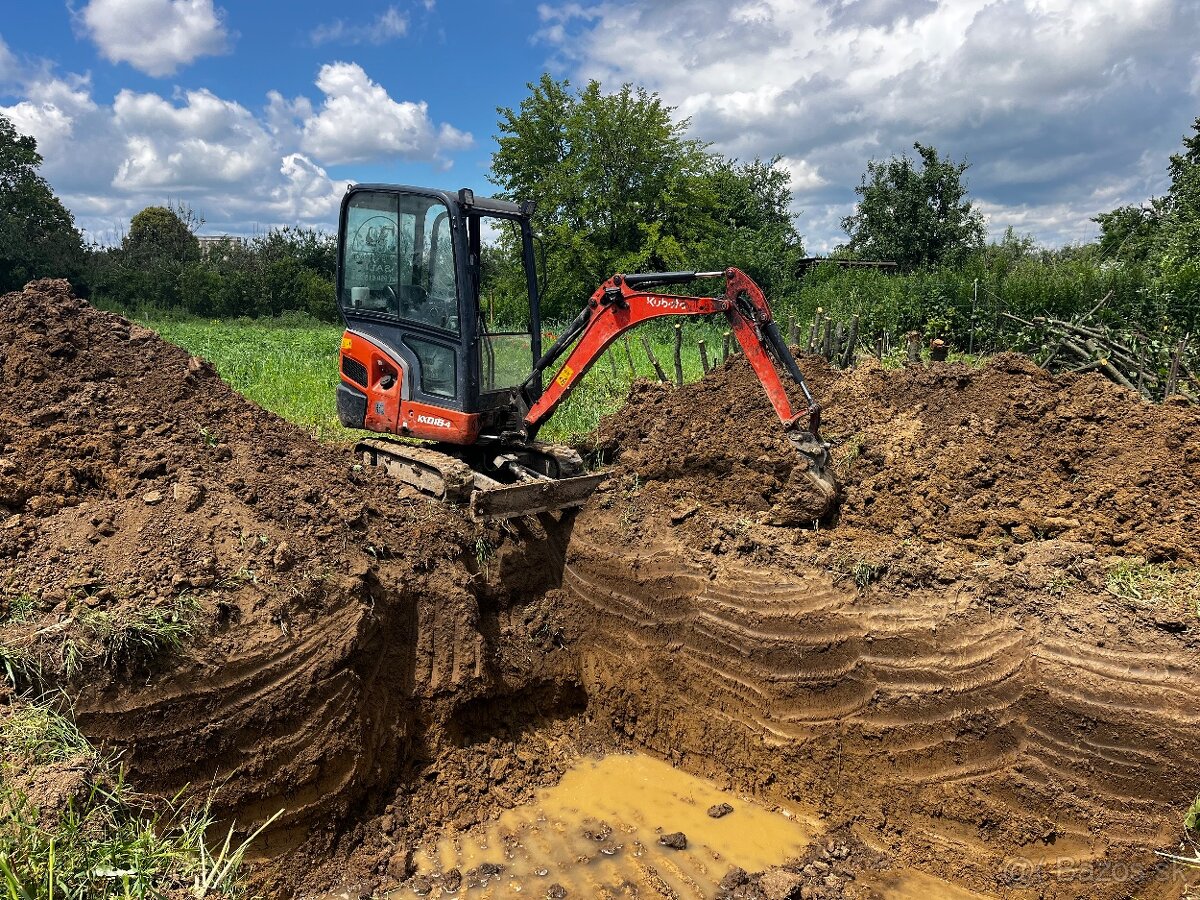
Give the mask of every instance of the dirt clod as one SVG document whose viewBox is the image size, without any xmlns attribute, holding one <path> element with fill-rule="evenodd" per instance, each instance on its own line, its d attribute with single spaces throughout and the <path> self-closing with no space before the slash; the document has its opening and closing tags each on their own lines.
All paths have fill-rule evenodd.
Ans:
<svg viewBox="0 0 1200 900">
<path fill-rule="evenodd" d="M 681 850 L 686 849 L 688 844 L 686 835 L 682 832 L 675 832 L 660 835 L 658 843 L 661 845 L 672 849 Z"/>
<path fill-rule="evenodd" d="M 707 811 L 707 816 L 714 818 L 721 818 L 733 812 L 734 808 L 729 804 L 724 802 L 719 804 L 709 807 Z"/>
</svg>

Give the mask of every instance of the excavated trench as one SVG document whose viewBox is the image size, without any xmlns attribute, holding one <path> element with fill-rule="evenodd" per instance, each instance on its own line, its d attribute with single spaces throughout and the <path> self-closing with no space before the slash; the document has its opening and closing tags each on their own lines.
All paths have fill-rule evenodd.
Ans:
<svg viewBox="0 0 1200 900">
<path fill-rule="evenodd" d="M 643 384 L 593 439 L 614 474 L 580 514 L 479 530 L 454 513 L 398 494 L 394 485 L 239 397 L 205 364 L 132 324 L 71 299 L 63 282 L 40 282 L 0 304 L 0 373 L 6 401 L 0 413 L 0 642 L 43 660 L 45 676 L 71 689 L 82 729 L 123 753 L 132 783 L 167 797 L 185 784 L 215 786 L 221 812 L 245 825 L 287 810 L 258 846 L 260 887 L 267 896 L 351 896 L 447 888 L 428 851 L 444 833 L 471 833 L 499 815 L 516 816 L 547 787 L 598 754 L 640 751 L 805 824 L 807 846 L 764 876 L 726 878 L 711 893 L 731 897 L 1011 897 L 1182 897 L 1187 873 L 1153 852 L 1179 849 L 1182 814 L 1200 787 L 1195 765 L 1200 415 L 1185 404 L 1142 405 L 1097 376 L 1053 378 L 1014 356 L 978 369 L 944 366 L 835 372 L 807 359 L 846 496 L 834 520 L 811 522 L 798 466 L 748 368 L 737 359 L 680 391 Z M 192 638 L 173 653 L 137 653 L 110 637 L 145 620 L 144 611 L 190 617 Z M 682 896 L 643 861 L 641 881 L 617 880 L 596 895 Z M 19 596 L 37 601 L 19 621 L 11 612 Z M 724 862 L 705 862 L 716 883 Z M 501 895 L 497 880 L 478 895 Z"/>
</svg>

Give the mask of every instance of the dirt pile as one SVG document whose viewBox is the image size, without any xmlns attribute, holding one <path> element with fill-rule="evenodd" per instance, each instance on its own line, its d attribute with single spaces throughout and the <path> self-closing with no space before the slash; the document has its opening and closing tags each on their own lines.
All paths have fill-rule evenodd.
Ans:
<svg viewBox="0 0 1200 900">
<path fill-rule="evenodd" d="M 517 582 L 539 568 L 450 510 L 398 495 L 396 484 L 379 473 L 359 471 L 346 449 L 318 444 L 288 423 L 250 403 L 228 387 L 208 364 L 121 317 L 97 311 L 71 295 L 66 281 L 42 281 L 0 299 L 0 640 L 5 665 L 34 686 L 65 685 L 75 696 L 78 721 L 90 738 L 123 751 L 132 783 L 168 796 L 185 785 L 220 785 L 219 805 L 244 824 L 262 820 L 283 807 L 288 812 L 260 848 L 273 855 L 296 847 L 306 859 L 328 857 L 348 821 L 389 812 L 390 835 L 365 866 L 387 876 L 387 863 L 441 811 L 455 817 L 481 791 L 479 775 L 465 763 L 494 737 L 488 699 L 552 681 L 542 657 L 557 652 L 534 615 L 509 619 L 507 592 L 490 586 L 477 554 L 482 540 Z M 547 777 L 547 765 L 513 770 L 508 790 L 519 797 L 527 780 Z M 544 715 L 578 700 L 546 689 Z M 522 652 L 514 662 L 494 648 L 510 632 Z M 441 768 L 433 783 L 409 784 L 430 764 Z"/>
<path fill-rule="evenodd" d="M 949 542 L 971 553 L 987 553 L 1002 542 L 1022 543 L 1051 536 L 1159 560 L 1200 563 L 1200 411 L 1186 403 L 1148 404 L 1099 375 L 1053 377 L 1022 356 L 1004 354 L 978 369 L 959 365 L 914 366 L 888 372 L 871 358 L 847 374 L 832 369 L 817 356 L 801 360 L 824 411 L 823 435 L 833 444 L 834 465 L 846 497 L 834 520 L 840 541 L 878 538 L 936 545 Z M 737 357 L 698 383 L 678 392 L 643 381 L 626 407 L 602 426 L 595 443 L 646 482 L 669 483 L 673 492 L 729 507 L 734 514 L 773 523 L 791 501 L 792 474 L 798 463 L 751 369 Z"/>
<path fill-rule="evenodd" d="M 806 804 L 833 828 L 852 827 L 865 844 L 902 864 L 935 872 L 988 894 L 1007 896 L 1178 896 L 1179 880 L 1153 851 L 1178 844 L 1180 816 L 1200 787 L 1194 765 L 1199 653 L 1195 562 L 1200 561 L 1200 412 L 1184 406 L 1143 404 L 1098 377 L 1050 377 L 1018 357 L 1000 357 L 981 369 L 941 365 L 889 372 L 871 363 L 845 374 L 802 361 L 826 410 L 825 427 L 846 496 L 831 521 L 787 527 L 793 456 L 750 369 L 737 358 L 698 384 L 677 390 L 642 385 L 624 410 L 602 426 L 598 443 L 615 457 L 618 473 L 576 523 L 564 578 L 564 601 L 574 605 L 568 637 L 580 648 L 585 689 L 628 739 L 725 784 Z"/>
</svg>

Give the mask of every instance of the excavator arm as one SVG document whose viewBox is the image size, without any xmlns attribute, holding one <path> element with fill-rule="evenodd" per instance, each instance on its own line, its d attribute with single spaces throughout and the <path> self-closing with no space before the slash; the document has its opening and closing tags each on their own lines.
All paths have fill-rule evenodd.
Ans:
<svg viewBox="0 0 1200 900">
<path fill-rule="evenodd" d="M 697 316 L 723 313 L 781 422 L 785 435 L 806 462 L 806 475 L 820 500 L 815 508 L 828 510 L 836 500 L 837 488 L 828 470 L 828 445 L 819 437 L 820 407 L 813 398 L 793 356 L 783 340 L 762 291 L 752 279 L 739 269 L 729 268 L 720 272 L 680 272 L 615 275 L 598 288 L 582 311 L 537 364 L 525 387 L 532 388 L 541 374 L 566 353 L 566 359 L 542 394 L 530 405 L 524 421 L 528 434 L 535 434 L 614 340 L 643 321 L 668 316 Z M 725 290 L 720 296 L 686 296 L 654 292 L 650 287 L 690 282 L 702 278 L 725 278 Z M 801 412 L 795 412 L 771 357 L 778 361 L 801 389 L 807 406 Z"/>
<path fill-rule="evenodd" d="M 531 380 L 551 365 L 578 337 L 578 341 L 553 379 L 525 416 L 525 424 L 533 432 L 549 418 L 613 341 L 643 321 L 668 316 L 699 316 L 723 313 L 786 430 L 802 429 L 817 434 L 821 409 L 812 396 L 773 319 L 765 297 L 756 283 L 739 269 L 730 268 L 720 272 L 680 272 L 615 275 L 597 289 L 582 312 L 538 362 Z M 717 297 L 673 295 L 647 291 L 646 287 L 724 277 L 726 292 Z M 770 356 L 777 358 L 801 389 L 808 407 L 796 414 Z"/>
</svg>

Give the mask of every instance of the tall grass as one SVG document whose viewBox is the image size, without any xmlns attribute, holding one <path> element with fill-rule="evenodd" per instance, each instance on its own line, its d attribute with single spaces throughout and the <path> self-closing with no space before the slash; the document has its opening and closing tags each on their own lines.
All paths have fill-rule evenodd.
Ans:
<svg viewBox="0 0 1200 900">
<path fill-rule="evenodd" d="M 19 702 L 0 718 L 0 887 L 0 895 L 7 900 L 143 900 L 162 898 L 245 898 L 246 886 L 242 864 L 248 845 L 277 815 L 241 842 L 234 842 L 232 825 L 212 846 L 207 838 L 215 823 L 211 799 L 156 801 L 137 795 L 128 785 L 113 758 L 99 753 L 69 719 L 44 703 Z M 53 778 L 73 789 L 60 805 L 48 806 L 27 792 L 30 785 L 39 783 L 37 768 L 55 765 Z"/>
<path fill-rule="evenodd" d="M 301 319 L 217 320 L 157 316 L 142 317 L 142 322 L 165 338 L 212 362 L 230 385 L 261 406 L 301 426 L 320 439 L 341 439 L 349 436 L 337 421 L 334 393 L 338 382 L 338 354 L 340 327 Z"/>
<path fill-rule="evenodd" d="M 257 404 L 301 426 L 319 440 L 352 441 L 360 434 L 342 427 L 336 418 L 335 391 L 339 380 L 338 363 L 340 327 L 292 320 L 209 320 L 149 315 L 142 315 L 141 322 L 169 340 L 210 361 L 230 385 Z M 657 377 L 640 341 L 644 335 L 669 378 L 674 378 L 674 322 L 669 320 L 647 324 L 628 334 L 628 353 L 623 340 L 618 340 L 595 365 L 538 435 L 541 439 L 560 442 L 583 436 L 595 428 L 602 417 L 620 408 L 634 377 Z M 725 321 L 717 317 L 711 321 L 689 320 L 683 323 L 682 366 L 685 380 L 695 380 L 702 374 L 698 340 L 705 339 L 711 364 L 720 357 Z M 550 335 L 558 332 L 552 324 L 545 329 Z"/>
</svg>

